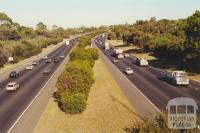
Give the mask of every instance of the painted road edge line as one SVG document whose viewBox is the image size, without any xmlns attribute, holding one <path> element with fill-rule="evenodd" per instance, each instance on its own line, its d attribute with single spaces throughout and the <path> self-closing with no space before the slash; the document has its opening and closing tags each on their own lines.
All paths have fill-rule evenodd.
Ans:
<svg viewBox="0 0 200 133">
<path fill-rule="evenodd" d="M 39 96 L 48 84 L 51 79 L 55 76 L 56 72 L 59 68 L 61 65 L 62 67 L 62 63 L 63 65 L 65 61 L 63 61 L 60 65 L 59 67 L 58 65 L 58 67 L 53 74 L 48 80 L 45 84 L 40 90 L 34 98 L 25 109 L 22 113 L 17 119 L 14 123 L 9 129 L 7 132 L 7 133 L 11 133 L 11 132 L 15 126 L 17 124 L 24 114 L 30 107 L 35 101 Z M 65 59 L 66 60 L 68 56 L 68 54 Z"/>
<path fill-rule="evenodd" d="M 118 70 L 116 71 L 120 72 L 120 74 L 124 76 L 128 81 L 128 82 L 132 84 L 135 89 L 147 100 L 158 112 L 163 115 L 163 113 L 150 101 L 138 88 L 125 76 L 113 63 L 112 65 Z M 94 43 L 93 45 L 98 48 L 101 53 L 104 57 L 105 59 L 106 57 L 106 60 L 110 62 L 110 61 L 101 51 Z"/>
</svg>

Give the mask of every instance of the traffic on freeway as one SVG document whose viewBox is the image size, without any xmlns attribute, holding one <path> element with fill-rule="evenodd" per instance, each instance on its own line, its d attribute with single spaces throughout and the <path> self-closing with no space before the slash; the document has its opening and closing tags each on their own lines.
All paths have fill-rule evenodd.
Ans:
<svg viewBox="0 0 200 133">
<path fill-rule="evenodd" d="M 27 66 L 24 70 L 20 71 L 15 70 L 10 73 L 10 77 L 7 79 L 3 80 L 0 84 L 0 108 L 1 106 L 0 113 L 0 132 L 7 132 L 8 130 L 21 114 L 44 85 L 55 71 L 62 62 L 69 52 L 77 40 L 77 38 L 71 40 L 71 45 L 63 45 L 54 51 L 43 58 L 37 61 L 35 61 L 31 64 Z M 52 61 L 50 60 L 54 60 L 54 62 Z"/>
<path fill-rule="evenodd" d="M 162 111 L 166 111 L 166 107 L 168 102 L 172 99 L 178 97 L 187 97 L 192 98 L 196 101 L 198 106 L 200 105 L 200 83 L 196 82 L 197 81 L 189 80 L 188 83 L 186 79 L 185 85 L 177 85 L 165 79 L 167 71 L 157 68 L 147 64 L 145 66 L 147 67 L 141 67 L 138 63 L 138 59 L 134 57 L 130 56 L 128 56 L 126 52 L 126 54 L 122 53 L 123 57 L 121 58 L 116 59 L 116 56 L 112 55 L 115 51 L 115 47 L 111 46 L 110 46 L 109 50 L 106 50 L 106 38 L 101 36 L 98 36 L 94 41 L 96 45 L 100 50 L 110 61 L 111 62 L 126 76 L 128 80 L 134 84 L 153 104 Z M 198 110 L 197 115 L 200 116 L 200 110 Z M 179 71 L 177 72 L 181 72 L 183 71 Z M 117 51 L 120 52 L 121 54 L 121 51 Z"/>
</svg>

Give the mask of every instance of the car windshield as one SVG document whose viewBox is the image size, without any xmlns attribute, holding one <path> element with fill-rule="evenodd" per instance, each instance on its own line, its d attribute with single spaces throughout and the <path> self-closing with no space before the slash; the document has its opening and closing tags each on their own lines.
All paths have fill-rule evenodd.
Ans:
<svg viewBox="0 0 200 133">
<path fill-rule="evenodd" d="M 13 87 L 15 85 L 8 85 L 8 87 Z"/>
</svg>

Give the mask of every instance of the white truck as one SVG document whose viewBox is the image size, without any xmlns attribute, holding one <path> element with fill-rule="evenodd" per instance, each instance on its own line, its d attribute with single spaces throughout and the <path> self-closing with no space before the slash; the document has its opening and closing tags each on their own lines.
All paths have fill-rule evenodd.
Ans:
<svg viewBox="0 0 200 133">
<path fill-rule="evenodd" d="M 187 77 L 187 73 L 184 71 L 166 71 L 165 76 L 165 78 L 169 79 L 173 84 L 178 85 L 189 85 L 189 78 Z"/>
<path fill-rule="evenodd" d="M 121 59 L 125 58 L 124 57 L 123 51 L 120 49 L 114 49 L 114 54 L 113 54 L 116 58 Z"/>
<path fill-rule="evenodd" d="M 68 40 L 65 42 L 68 47 L 70 44 L 69 40 Z"/>
<path fill-rule="evenodd" d="M 105 48 L 104 46 L 105 50 L 109 50 L 110 48 L 110 46 L 108 42 L 105 42 Z"/>
<path fill-rule="evenodd" d="M 149 65 L 147 60 L 143 58 L 139 58 L 141 59 L 137 59 L 137 64 L 140 66 L 148 66 Z"/>
</svg>

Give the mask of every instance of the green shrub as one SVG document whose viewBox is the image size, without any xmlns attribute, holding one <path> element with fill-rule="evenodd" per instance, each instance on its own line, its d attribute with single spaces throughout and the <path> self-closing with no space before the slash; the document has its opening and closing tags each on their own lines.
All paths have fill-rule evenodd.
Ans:
<svg viewBox="0 0 200 133">
<path fill-rule="evenodd" d="M 91 56 L 93 60 L 97 60 L 99 58 L 99 54 L 97 49 L 95 48 L 90 48 L 86 49 L 86 52 Z"/>
<path fill-rule="evenodd" d="M 61 94 L 61 109 L 66 113 L 74 114 L 81 113 L 86 109 L 86 99 L 85 95 L 81 93 L 79 93 L 75 92 L 77 93 L 65 92 Z"/>
<path fill-rule="evenodd" d="M 0 67 L 3 67 L 4 65 L 7 61 L 7 57 L 1 48 L 0 49 Z"/>
<path fill-rule="evenodd" d="M 93 48 L 84 49 L 82 48 L 78 48 L 73 51 L 72 52 L 70 55 L 70 60 L 72 61 L 79 60 L 88 61 L 91 67 L 93 67 L 95 63 L 95 60 L 97 60 L 99 56 L 97 49 Z"/>
<path fill-rule="evenodd" d="M 94 81 L 93 76 L 93 72 L 91 66 L 85 61 L 73 61 L 68 64 L 66 68 L 66 71 L 61 74 L 58 79 L 57 83 L 57 87 L 60 92 L 66 91 L 71 92 L 81 92 L 87 95 L 88 95 L 89 89 L 93 83 Z"/>
<path fill-rule="evenodd" d="M 97 60 L 99 56 L 97 49 L 93 48 L 90 48 L 86 49 L 86 46 L 90 45 L 91 41 L 90 43 L 91 37 L 89 36 L 85 37 L 81 37 L 78 47 L 74 50 L 72 52 L 70 55 L 70 62 L 66 65 L 66 69 L 65 70 L 59 77 L 57 81 L 57 87 L 58 91 L 56 92 L 55 97 L 59 102 L 60 107 L 64 112 L 74 114 L 83 112 L 86 108 L 87 101 L 89 93 L 91 87 L 94 82 L 93 76 L 93 72 L 92 67 L 94 66 L 95 60 Z"/>
</svg>

